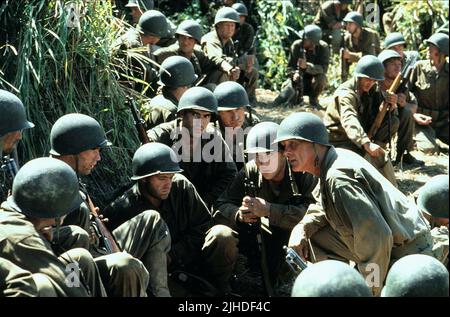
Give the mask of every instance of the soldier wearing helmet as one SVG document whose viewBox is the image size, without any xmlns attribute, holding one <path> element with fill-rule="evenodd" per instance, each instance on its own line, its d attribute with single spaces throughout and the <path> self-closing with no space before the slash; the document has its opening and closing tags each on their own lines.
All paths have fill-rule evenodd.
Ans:
<svg viewBox="0 0 450 317">
<path fill-rule="evenodd" d="M 326 74 L 330 60 L 328 44 L 321 40 L 322 36 L 322 31 L 317 25 L 307 25 L 302 32 L 302 38 L 295 41 L 291 46 L 287 69 L 289 78 L 284 84 L 279 96 L 275 99 L 274 104 L 277 105 L 293 103 L 296 98 L 298 84 L 300 80 L 300 76 L 303 76 L 303 86 L 304 94 L 309 96 L 309 103 L 312 107 L 321 108 L 318 99 L 319 96 L 326 86 L 327 82 Z M 304 53 L 304 58 L 301 54 L 302 50 Z M 304 32 L 304 42 L 302 40 Z M 302 100 L 299 102 L 302 104 Z"/>
<path fill-rule="evenodd" d="M 145 293 L 148 284 L 149 290 L 156 296 L 169 296 L 167 284 L 157 279 L 153 264 L 159 257 L 165 257 L 170 244 L 170 239 L 166 225 L 155 211 L 145 211 L 125 225 L 111 232 L 121 248 L 128 253 L 120 253 L 108 254 L 99 238 L 95 233 L 95 223 L 91 218 L 90 199 L 86 186 L 82 183 L 80 178 L 79 185 L 80 191 L 79 195 L 82 202 L 68 214 L 64 221 L 64 225 L 74 225 L 79 226 L 91 234 L 89 249 L 94 257 L 108 260 L 109 265 L 114 265 L 117 273 L 122 274 L 131 268 L 137 272 L 138 279 L 115 283 L 116 290 L 107 290 L 108 293 L 120 291 L 121 286 L 135 293 L 125 295 L 132 296 L 138 296 Z M 62 116 L 54 124 L 50 132 L 51 156 L 68 164 L 78 176 L 85 176 L 89 175 L 101 159 L 101 149 L 111 144 L 106 138 L 104 130 L 94 118 L 81 114 L 73 113 Z M 149 281 L 145 276 L 148 272 L 152 274 Z M 132 291 L 140 288 L 139 292 Z M 147 279 L 144 285 L 143 280 Z"/>
<path fill-rule="evenodd" d="M 400 54 L 402 59 L 402 72 L 407 65 L 414 66 L 415 62 L 419 59 L 419 53 L 416 51 L 405 51 L 406 41 L 404 37 L 400 32 L 394 32 L 387 35 L 383 43 L 383 50 L 393 50 Z"/>
<path fill-rule="evenodd" d="M 211 91 L 203 87 L 194 87 L 187 90 L 180 99 L 177 110 L 178 118 L 170 122 L 162 124 L 148 131 L 150 141 L 163 143 L 174 149 L 180 160 L 180 166 L 183 170 L 183 174 L 193 183 L 198 192 L 209 208 L 213 205 L 215 201 L 233 179 L 237 171 L 229 149 L 222 137 L 220 131 L 210 122 L 214 122 L 217 114 L 217 99 Z"/>
<path fill-rule="evenodd" d="M 270 275 L 271 284 L 275 286 L 284 256 L 283 245 L 287 244 L 290 231 L 302 218 L 310 205 L 316 202 L 312 194 L 313 190 L 319 181 L 310 174 L 293 172 L 277 144 L 273 144 L 278 128 L 278 124 L 271 122 L 262 122 L 255 125 L 248 134 L 246 141 L 246 153 L 249 160 L 218 199 L 216 209 L 213 216 L 215 222 L 229 226 L 239 233 L 239 246 L 240 252 L 246 255 L 252 263 L 259 263 L 259 256 L 257 253 L 256 232 L 247 225 L 254 223 L 261 218 L 268 220 L 268 231 L 262 229 L 267 248 L 266 261 Z M 246 186 L 251 182 L 255 185 L 255 198 L 246 194 Z M 247 180 L 246 170 L 249 176 Z"/>
<path fill-rule="evenodd" d="M 337 147 L 347 148 L 363 156 L 370 162 L 379 169 L 381 173 L 395 185 L 396 181 L 392 164 L 384 148 L 392 136 L 398 131 L 399 125 L 398 115 L 396 115 L 397 95 L 387 93 L 384 98 L 377 83 L 385 79 L 384 75 L 385 71 L 383 64 L 376 56 L 368 55 L 361 58 L 357 64 L 352 78 L 340 85 L 334 95 L 334 103 L 327 108 L 324 118 L 324 122 L 330 133 L 330 143 Z M 389 123 L 389 116 L 387 113 L 377 133 L 369 139 L 368 134 L 372 124 L 379 110 L 379 106 L 384 101 L 394 106 L 390 108 L 392 114 Z"/>
<path fill-rule="evenodd" d="M 353 1 L 350 0 L 332 0 L 328 1 L 325 1 L 320 7 L 318 11 L 314 20 L 314 24 L 320 27 L 323 33 L 323 38 L 328 44 L 332 46 L 334 51 L 338 53 L 340 45 L 343 40 L 341 31 L 343 27 L 343 19 L 349 11 L 348 5 Z"/>
<path fill-rule="evenodd" d="M 294 113 L 282 121 L 278 130 L 276 142 L 282 145 L 286 156 L 294 172 L 306 172 L 321 178 L 320 194 L 323 213 L 307 213 L 291 233 L 289 245 L 295 249 L 301 257 L 318 261 L 321 254 L 329 258 L 355 262 L 360 273 L 365 277 L 370 276 L 375 268 L 370 266 L 377 265 L 377 278 L 372 287 L 374 294 L 379 294 L 391 262 L 409 254 L 431 252 L 432 242 L 429 227 L 416 205 L 379 173 L 376 168 L 357 154 L 345 149 L 337 149 L 330 145 L 327 129 L 319 117 L 310 113 Z"/>
<path fill-rule="evenodd" d="M 352 11 L 345 16 L 343 20 L 346 24 L 346 33 L 344 37 L 344 44 L 345 48 L 343 54 L 344 59 L 346 59 L 348 67 L 352 63 L 357 63 L 364 55 L 373 55 L 377 56 L 380 52 L 380 41 L 379 34 L 373 30 L 364 26 L 364 18 L 359 12 Z"/>
<path fill-rule="evenodd" d="M 198 78 L 194 71 L 194 68 L 191 62 L 187 59 L 181 56 L 171 56 L 162 62 L 159 73 L 160 73 L 160 77 L 159 84 L 162 85 L 161 93 L 151 99 L 151 101 L 144 105 L 144 108 L 148 114 L 146 122 L 148 128 L 152 128 L 162 123 L 171 121 L 176 118 L 177 107 L 179 100 L 186 90 L 190 88 Z"/>
<path fill-rule="evenodd" d="M 449 137 L 449 95 L 448 91 L 449 81 L 449 64 L 447 60 L 449 53 L 449 36 L 442 33 L 436 33 L 426 40 L 428 47 L 428 59 L 417 62 L 412 72 L 410 79 L 410 90 L 417 97 L 418 107 L 414 117 L 416 122 L 415 131 L 415 139 L 418 150 L 428 153 L 433 153 L 441 151 L 448 151 Z"/>
<path fill-rule="evenodd" d="M 87 246 L 88 237 L 87 233 L 74 227 L 59 227 L 62 219 L 82 201 L 78 191 L 78 182 L 76 174 L 67 164 L 52 158 L 39 158 L 30 161 L 23 166 L 17 174 L 13 186 L 12 195 L 2 205 L 0 209 L 0 240 L 3 246 L 0 252 L 0 257 L 33 274 L 44 274 L 57 296 L 67 297 L 106 296 L 105 289 L 97 267 L 88 251 L 82 248 Z M 59 239 L 63 230 L 69 231 L 76 237 L 77 243 L 71 247 Z M 68 265 L 73 265 L 71 271 L 76 270 L 77 262 L 83 274 L 77 274 L 77 280 L 73 279 L 72 283 L 77 283 L 78 288 L 68 282 Z M 56 247 L 61 241 L 64 245 L 65 252 Z M 131 271 L 127 278 L 134 278 Z M 56 230 L 51 228 L 56 225 Z"/>
<path fill-rule="evenodd" d="M 138 22 L 143 13 L 148 10 L 153 10 L 154 6 L 154 1 L 152 0 L 129 0 L 127 4 L 124 6 L 129 10 L 130 20 L 130 24 L 134 26 L 137 25 Z"/>
<path fill-rule="evenodd" d="M 24 106 L 19 98 L 13 94 L 5 90 L 0 89 L 0 155 L 1 165 L 3 165 L 5 160 L 13 159 L 16 166 L 18 166 L 18 161 L 16 149 L 17 144 L 22 138 L 22 134 L 24 130 L 35 127 L 33 126 L 35 125 L 27 120 L 26 113 Z M 8 171 L 6 171 L 7 164 L 0 171 L 0 203 L 7 199 L 6 198 L 11 186 L 11 181 L 8 182 L 6 179 Z"/>
<path fill-rule="evenodd" d="M 243 86 L 238 83 L 231 81 L 220 83 L 214 90 L 214 94 L 218 102 L 218 122 L 223 138 L 233 153 L 233 158 L 238 170 L 239 170 L 243 167 L 242 156 L 243 147 L 239 146 L 239 142 L 245 142 L 246 136 L 250 128 L 260 121 L 255 115 L 253 115 L 248 96 Z"/>
<path fill-rule="evenodd" d="M 199 275 L 208 280 L 215 286 L 222 295 L 229 292 L 229 283 L 237 253 L 235 234 L 231 229 L 223 225 L 213 226 L 210 213 L 193 184 L 181 174 L 183 171 L 177 161 L 177 157 L 174 151 L 166 145 L 159 143 L 149 143 L 142 146 L 135 152 L 132 163 L 134 185 L 105 209 L 105 214 L 110 221 L 109 225 L 112 229 L 129 221 L 147 209 L 156 210 L 167 224 L 171 237 L 171 247 L 164 262 L 159 260 L 160 274 L 165 274 L 167 280 L 167 270 L 170 273 L 181 269 Z M 176 296 L 180 296 L 175 288 L 171 288 L 172 294 Z M 188 291 L 200 291 L 193 289 Z"/>
<path fill-rule="evenodd" d="M 216 12 L 214 23 L 214 29 L 202 37 L 201 42 L 202 49 L 209 58 L 216 64 L 220 64 L 222 71 L 216 71 L 209 74 L 205 80 L 209 83 L 219 84 L 224 81 L 230 80 L 237 81 L 240 76 L 240 70 L 237 65 L 236 54 L 236 50 L 232 38 L 240 23 L 239 14 L 235 9 L 228 7 L 223 7 Z"/>
</svg>

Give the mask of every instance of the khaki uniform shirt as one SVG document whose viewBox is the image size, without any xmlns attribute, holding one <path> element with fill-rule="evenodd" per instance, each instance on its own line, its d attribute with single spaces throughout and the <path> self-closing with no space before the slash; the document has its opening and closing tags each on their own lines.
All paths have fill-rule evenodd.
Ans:
<svg viewBox="0 0 450 317">
<path fill-rule="evenodd" d="M 334 6 L 335 1 L 325 1 L 321 6 L 315 17 L 314 22 L 317 25 L 323 30 L 331 29 L 333 25 L 337 23 L 337 22 L 341 22 L 346 15 L 349 11 L 348 8 L 344 10 L 337 11 L 335 5 Z"/>
<path fill-rule="evenodd" d="M 31 273 L 22 269 L 10 261 L 0 257 L 0 297 L 35 297 L 39 295 L 38 290 Z"/>
<path fill-rule="evenodd" d="M 228 61 L 230 64 L 235 65 L 236 63 L 236 52 L 233 41 L 231 39 L 224 44 L 221 41 L 215 29 L 202 37 L 201 42 L 201 46 L 204 52 L 216 65 L 220 65 L 224 60 Z"/>
<path fill-rule="evenodd" d="M 379 36 L 377 32 L 368 28 L 363 27 L 360 35 L 358 43 L 356 43 L 351 34 L 347 32 L 345 33 L 344 40 L 345 48 L 347 48 L 350 52 L 357 53 L 356 56 L 351 56 L 349 60 L 350 63 L 358 62 L 361 57 L 367 55 L 372 55 L 377 56 L 381 52 L 380 45 L 380 41 Z"/>
<path fill-rule="evenodd" d="M 148 114 L 144 117 L 148 128 L 152 128 L 162 123 L 168 122 L 176 119 L 178 100 L 167 90 L 163 87 L 162 94 L 155 96 L 157 97 L 152 98 L 150 102 L 144 105 L 145 111 Z"/>
<path fill-rule="evenodd" d="M 326 74 L 328 69 L 329 63 L 329 48 L 327 43 L 321 40 L 312 50 L 305 50 L 305 55 L 307 63 L 307 67 L 305 73 L 309 74 L 313 76 L 321 74 Z M 303 43 L 301 39 L 299 39 L 292 44 L 288 63 L 287 72 L 292 76 L 297 69 L 297 62 L 301 54 L 300 54 Z"/>
</svg>

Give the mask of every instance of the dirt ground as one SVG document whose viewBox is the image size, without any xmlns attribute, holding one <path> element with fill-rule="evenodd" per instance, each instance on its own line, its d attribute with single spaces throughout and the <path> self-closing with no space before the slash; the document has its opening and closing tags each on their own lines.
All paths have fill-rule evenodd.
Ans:
<svg viewBox="0 0 450 317">
<path fill-rule="evenodd" d="M 426 183 L 432 177 L 439 174 L 448 174 L 449 161 L 448 154 L 443 153 L 432 155 L 427 155 L 417 151 L 412 151 L 413 156 L 425 162 L 425 166 L 411 168 L 407 166 L 400 167 L 396 166 L 395 171 L 399 189 L 408 196 L 414 195 L 417 189 Z M 262 89 L 257 89 L 257 103 L 254 108 L 258 117 L 263 121 L 273 121 L 279 123 L 290 114 L 294 112 L 305 111 L 312 112 L 323 118 L 325 107 L 332 101 L 332 97 L 324 97 L 319 100 L 323 110 L 312 109 L 308 104 L 308 98 L 305 97 L 305 106 L 301 107 L 296 106 L 292 107 L 280 107 L 274 108 L 271 106 L 272 102 L 276 97 L 278 93 Z M 240 296 L 265 296 L 265 292 L 263 286 L 260 272 L 246 271 L 246 265 L 247 259 L 243 256 L 239 256 L 237 266 L 237 279 L 233 288 Z M 283 271 L 281 282 L 274 288 L 275 296 L 289 296 L 295 276 L 291 273 L 286 265 Z"/>
</svg>

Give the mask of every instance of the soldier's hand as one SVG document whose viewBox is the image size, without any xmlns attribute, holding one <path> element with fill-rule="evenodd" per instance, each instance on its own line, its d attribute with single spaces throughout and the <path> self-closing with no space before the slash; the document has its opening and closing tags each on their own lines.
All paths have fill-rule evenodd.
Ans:
<svg viewBox="0 0 450 317">
<path fill-rule="evenodd" d="M 242 223 L 253 223 L 257 222 L 258 219 L 259 218 L 250 212 L 248 210 L 246 207 L 241 206 L 238 211 L 237 214 L 237 220 Z"/>
<path fill-rule="evenodd" d="M 350 58 L 350 53 L 348 49 L 344 49 L 343 52 L 343 58 L 347 60 L 351 59 Z"/>
<path fill-rule="evenodd" d="M 432 117 L 422 114 L 418 113 L 414 113 L 413 115 L 414 119 L 415 120 L 417 124 L 422 125 L 427 125 L 431 124 L 432 120 Z"/>
<path fill-rule="evenodd" d="M 370 156 L 375 157 L 383 155 L 384 157 L 385 153 L 382 147 L 376 144 L 371 142 L 368 142 L 363 145 L 364 150 L 365 150 Z"/>
<path fill-rule="evenodd" d="M 230 73 L 233 68 L 233 66 L 229 63 L 227 61 L 223 61 L 221 64 L 221 67 L 224 72 L 229 73 Z"/>
<path fill-rule="evenodd" d="M 386 92 L 386 96 L 384 98 L 385 102 L 389 104 L 390 106 L 389 110 L 391 111 L 395 110 L 397 106 L 398 96 L 396 94 L 392 93 Z"/>
<path fill-rule="evenodd" d="M 248 55 L 247 58 L 247 63 L 245 72 L 248 73 L 250 73 L 252 71 L 254 63 L 254 56 L 252 55 Z"/>
<path fill-rule="evenodd" d="M 299 68 L 304 70 L 305 69 L 307 68 L 307 63 L 306 59 L 299 58 L 297 62 L 297 64 Z"/>
<path fill-rule="evenodd" d="M 307 237 L 302 223 L 298 223 L 293 229 L 290 236 L 288 246 L 294 249 L 299 255 L 302 259 L 306 261 L 307 260 L 309 256 L 308 241 L 308 237 Z"/>
<path fill-rule="evenodd" d="M 270 216 L 270 203 L 265 201 L 264 199 L 258 197 L 252 198 L 254 197 L 245 196 L 242 203 L 241 210 L 249 212 L 254 215 L 258 217 L 266 217 Z"/>
<path fill-rule="evenodd" d="M 295 72 L 292 79 L 294 83 L 295 82 L 298 82 L 300 80 L 300 76 L 299 72 Z"/>
<path fill-rule="evenodd" d="M 400 94 L 397 94 L 398 98 L 397 102 L 398 106 L 402 108 L 405 107 L 406 103 L 406 95 L 402 93 L 398 93 Z"/>
<path fill-rule="evenodd" d="M 230 79 L 230 80 L 235 81 L 237 81 L 239 79 L 240 75 L 240 68 L 238 67 L 233 67 L 229 74 L 231 78 Z"/>
</svg>

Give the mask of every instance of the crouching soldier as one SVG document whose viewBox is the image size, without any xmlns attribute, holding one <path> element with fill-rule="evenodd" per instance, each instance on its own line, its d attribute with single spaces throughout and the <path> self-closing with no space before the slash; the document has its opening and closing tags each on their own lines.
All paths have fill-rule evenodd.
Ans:
<svg viewBox="0 0 450 317">
<path fill-rule="evenodd" d="M 190 181 L 180 174 L 182 171 L 178 164 L 175 152 L 166 145 L 159 143 L 149 143 L 140 147 L 134 155 L 132 163 L 133 174 L 132 179 L 137 182 L 104 210 L 104 214 L 109 220 L 108 226 L 112 230 L 146 210 L 157 210 L 168 226 L 172 240 L 171 249 L 166 258 L 160 259 L 161 271 L 168 266 L 170 274 L 181 270 L 206 278 L 217 288 L 218 294 L 227 294 L 230 290 L 229 282 L 236 259 L 237 251 L 235 233 L 228 227 L 221 225 L 213 226 L 211 216 L 205 204 Z M 174 287 L 170 288 L 173 296 L 179 296 Z"/>
</svg>

